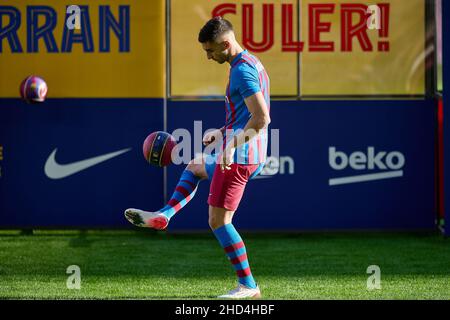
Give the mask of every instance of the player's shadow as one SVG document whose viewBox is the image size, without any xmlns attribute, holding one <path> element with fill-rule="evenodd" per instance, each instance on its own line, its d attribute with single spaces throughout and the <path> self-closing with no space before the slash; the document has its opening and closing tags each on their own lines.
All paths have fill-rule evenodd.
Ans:
<svg viewBox="0 0 450 320">
<path fill-rule="evenodd" d="M 91 246 L 93 241 L 87 238 L 87 232 L 83 230 L 81 230 L 78 235 L 79 236 L 70 238 L 70 239 L 68 243 L 69 247 L 75 247 L 73 248 L 79 247 L 83 247 L 83 248 Z"/>
</svg>

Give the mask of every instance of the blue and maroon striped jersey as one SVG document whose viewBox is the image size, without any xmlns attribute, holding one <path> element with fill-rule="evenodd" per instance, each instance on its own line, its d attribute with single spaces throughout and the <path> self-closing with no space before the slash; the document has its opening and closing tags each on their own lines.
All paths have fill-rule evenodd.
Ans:
<svg viewBox="0 0 450 320">
<path fill-rule="evenodd" d="M 251 115 L 245 103 L 244 99 L 261 91 L 264 96 L 267 106 L 270 112 L 270 83 L 268 75 L 262 63 L 254 56 L 250 54 L 245 50 L 232 60 L 231 66 L 228 85 L 227 85 L 225 101 L 226 117 L 226 123 L 224 128 L 227 130 L 233 129 L 233 136 L 237 134 L 236 130 L 244 129 L 251 116 Z M 238 147 L 234 156 L 234 162 L 240 164 L 257 164 L 264 163 L 266 160 L 268 137 L 267 129 L 261 131 L 259 135 L 255 137 L 249 142 Z M 230 135 L 226 131 L 224 145 L 232 140 Z"/>
</svg>

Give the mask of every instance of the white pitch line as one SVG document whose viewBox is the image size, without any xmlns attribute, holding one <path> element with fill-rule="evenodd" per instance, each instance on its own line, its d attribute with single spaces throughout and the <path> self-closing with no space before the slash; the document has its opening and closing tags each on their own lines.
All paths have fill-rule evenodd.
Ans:
<svg viewBox="0 0 450 320">
<path fill-rule="evenodd" d="M 362 182 L 378 180 L 394 178 L 403 176 L 403 170 L 397 170 L 399 171 L 395 171 L 383 173 L 369 174 L 349 177 L 345 177 L 339 178 L 329 179 L 329 186 L 347 184 Z"/>
</svg>

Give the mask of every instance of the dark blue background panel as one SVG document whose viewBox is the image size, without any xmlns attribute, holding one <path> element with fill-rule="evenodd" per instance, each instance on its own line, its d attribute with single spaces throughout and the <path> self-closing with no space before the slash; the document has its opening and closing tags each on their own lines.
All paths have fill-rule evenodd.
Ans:
<svg viewBox="0 0 450 320">
<path fill-rule="evenodd" d="M 409 230 L 434 228 L 435 210 L 434 145 L 436 119 L 432 101 L 274 101 L 272 105 L 272 128 L 280 129 L 280 165 L 272 161 L 270 165 L 272 172 L 279 172 L 250 182 L 235 218 L 235 223 L 239 228 L 266 230 L 282 229 L 297 230 L 400 229 Z M 0 100 L 0 143 L 3 147 L 2 174 L 0 181 L 0 227 L 131 227 L 123 217 L 123 210 L 128 207 L 156 210 L 163 206 L 163 169 L 148 166 L 142 155 L 142 142 L 149 133 L 163 129 L 163 101 L 158 99 L 114 100 L 49 100 L 43 105 L 27 105 L 17 100 Z M 193 133 L 194 121 L 203 121 L 203 130 L 221 126 L 224 121 L 224 108 L 221 102 L 189 102 L 173 101 L 168 104 L 168 132 L 184 127 Z M 208 229 L 207 197 L 210 183 L 203 180 L 194 199 L 172 219 L 170 228 L 174 230 Z M 56 148 L 55 161 L 62 165 L 93 158 L 121 150 L 127 151 L 63 179 L 49 179 L 43 167 Z M 171 194 L 185 165 L 171 165 L 168 170 L 168 194 Z M 332 179 L 345 179 L 343 184 L 331 185 Z M 352 181 L 368 177 L 370 181 Z"/>
<path fill-rule="evenodd" d="M 442 21 L 443 25 L 442 27 L 443 37 L 442 41 L 443 49 L 443 73 L 444 91 L 443 95 L 444 99 L 444 106 L 448 106 L 450 103 L 450 92 L 449 88 L 450 78 L 450 21 L 448 18 L 450 14 L 450 3 L 447 1 L 442 1 Z M 449 110 L 444 109 L 444 176 L 444 193 L 445 205 L 444 203 L 446 225 L 445 230 L 446 236 L 450 236 L 450 162 L 450 114 Z"/>
<path fill-rule="evenodd" d="M 400 230 L 433 229 L 435 225 L 435 204 L 434 147 L 436 123 L 433 101 L 273 101 L 271 111 L 272 122 L 270 127 L 280 129 L 280 159 L 281 167 L 278 174 L 251 181 L 248 185 L 240 206 L 233 222 L 242 229 L 338 230 L 359 229 L 377 229 Z M 173 101 L 168 103 L 169 132 L 179 128 L 186 128 L 193 132 L 194 121 L 203 120 L 203 129 L 222 126 L 224 122 L 223 102 L 191 102 Z M 207 199 L 209 188 L 209 181 L 202 181 L 194 199 L 171 220 L 171 229 L 208 229 Z M 184 166 L 171 166 L 168 171 L 168 195 L 172 193 Z M 342 157 L 330 162 L 330 147 L 335 147 L 337 152 L 345 153 L 349 165 L 336 171 L 333 167 L 343 167 Z M 351 179 L 371 179 L 361 182 L 330 185 L 330 180 L 344 178 Z"/>
<path fill-rule="evenodd" d="M 4 99 L 0 101 L 0 143 L 3 147 L 3 159 L 0 163 L 2 174 L 0 181 L 0 227 L 131 227 L 122 215 L 125 208 L 132 207 L 160 206 L 163 202 L 163 171 L 147 164 L 142 154 L 142 144 L 147 135 L 154 131 L 163 129 L 163 99 L 145 99 L 91 100 L 87 99 L 67 100 L 49 99 L 44 104 L 28 105 L 18 100 Z M 44 167 L 50 155 L 56 148 L 55 161 L 60 165 L 69 164 L 122 150 L 127 151 L 62 179 L 50 179 L 46 174 Z"/>
</svg>

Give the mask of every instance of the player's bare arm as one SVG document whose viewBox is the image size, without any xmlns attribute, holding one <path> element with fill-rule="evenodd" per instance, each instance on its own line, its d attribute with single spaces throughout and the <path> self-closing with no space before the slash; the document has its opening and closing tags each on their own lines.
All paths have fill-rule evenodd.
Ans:
<svg viewBox="0 0 450 320">
<path fill-rule="evenodd" d="M 237 147 L 248 142 L 260 133 L 260 131 L 267 128 L 271 121 L 267 105 L 263 95 L 261 92 L 257 92 L 257 93 L 244 99 L 246 105 L 252 116 L 247 123 L 243 131 L 235 136 L 233 142 L 229 144 L 223 154 L 223 158 L 221 164 L 222 170 L 226 169 L 230 169 L 230 165 L 233 161 L 234 151 Z"/>
</svg>

